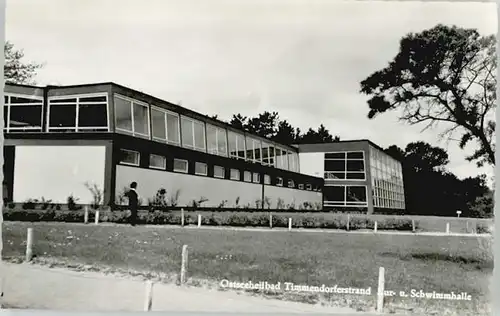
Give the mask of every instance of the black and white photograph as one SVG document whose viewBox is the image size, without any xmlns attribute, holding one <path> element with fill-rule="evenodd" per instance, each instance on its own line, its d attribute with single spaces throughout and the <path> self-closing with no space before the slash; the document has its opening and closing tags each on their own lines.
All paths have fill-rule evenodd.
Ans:
<svg viewBox="0 0 500 316">
<path fill-rule="evenodd" d="M 3 134 L 1 238 L 0 308 L 15 310 L 278 313 L 473 316 L 492 314 L 496 102 L 497 76 L 497 3 L 464 1 L 230 0 L 6 0 L 5 14 Z"/>
</svg>

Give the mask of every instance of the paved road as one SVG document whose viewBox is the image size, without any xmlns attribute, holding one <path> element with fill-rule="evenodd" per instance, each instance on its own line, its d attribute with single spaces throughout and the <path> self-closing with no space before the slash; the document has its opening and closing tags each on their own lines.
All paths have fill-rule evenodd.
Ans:
<svg viewBox="0 0 500 316">
<path fill-rule="evenodd" d="M 6 278 L 4 285 L 4 303 L 8 306 L 35 309 L 53 309 L 70 311 L 142 311 L 144 306 L 145 288 L 145 282 L 137 279 L 121 278 L 94 272 L 79 272 L 56 268 L 51 268 L 29 264 L 14 264 L 4 263 L 4 274 Z M 356 311 L 348 308 L 338 308 L 319 306 L 301 303 L 273 300 L 234 293 L 164 284 L 154 284 L 152 311 L 214 312 L 263 313 L 283 312 L 288 313 L 312 313 L 316 314 L 335 313 L 352 313 Z"/>
</svg>

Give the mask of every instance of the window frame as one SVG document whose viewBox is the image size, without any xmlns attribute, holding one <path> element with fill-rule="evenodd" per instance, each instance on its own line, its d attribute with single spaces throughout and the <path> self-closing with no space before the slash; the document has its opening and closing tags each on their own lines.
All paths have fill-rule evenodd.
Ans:
<svg viewBox="0 0 500 316">
<path fill-rule="evenodd" d="M 241 173 L 239 169 L 231 168 L 230 169 L 230 180 L 241 181 Z M 237 178 L 233 177 L 233 171 L 237 172 Z"/>
<path fill-rule="evenodd" d="M 266 174 L 264 174 L 264 184 L 267 185 L 271 185 L 271 176 Z"/>
<path fill-rule="evenodd" d="M 277 177 L 276 180 L 276 185 L 282 187 L 283 187 L 284 183 L 284 181 L 282 177 Z"/>
<path fill-rule="evenodd" d="M 364 182 L 367 180 L 367 167 L 369 167 L 366 162 L 366 158 L 367 156 L 364 150 L 352 150 L 348 151 L 333 151 L 325 152 L 324 155 L 323 163 L 326 164 L 326 161 L 343 161 L 344 169 L 343 171 L 331 171 L 325 169 L 324 173 L 324 177 L 325 181 L 341 181 Z M 363 171 L 348 171 L 348 161 L 363 161 Z M 347 158 L 348 153 L 362 153 L 363 158 Z M 345 158 L 327 158 L 326 154 L 343 154 Z M 358 179 L 348 178 L 348 174 L 363 174 L 363 178 Z M 331 178 L 328 176 L 334 174 L 343 174 L 343 178 L 340 179 L 336 178 Z"/>
<path fill-rule="evenodd" d="M 153 169 L 162 170 L 166 170 L 167 164 L 166 157 L 162 155 L 154 154 L 150 154 L 149 157 L 149 168 Z M 163 163 L 163 167 L 155 166 L 154 167 L 151 163 L 151 158 L 153 157 L 157 157 L 162 158 Z"/>
<path fill-rule="evenodd" d="M 333 185 L 325 185 L 325 187 L 343 187 L 344 189 L 344 200 L 342 201 L 331 201 L 325 200 L 324 199 L 323 204 L 328 207 L 368 207 L 368 187 L 367 185 L 357 184 L 337 184 Z M 365 202 L 357 202 L 347 201 L 348 189 L 348 187 L 364 187 L 366 200 Z M 325 194 L 323 194 L 323 195 L 325 199 Z"/>
<path fill-rule="evenodd" d="M 214 165 L 214 170 L 213 175 L 214 173 L 214 178 L 225 179 L 226 171 L 225 173 L 226 168 L 222 167 L 223 166 Z M 222 170 L 222 176 L 218 175 L 217 176 L 216 170 Z"/>
<path fill-rule="evenodd" d="M 43 132 L 45 126 L 44 117 L 44 110 L 47 106 L 43 96 L 30 95 L 26 95 L 17 93 L 4 92 L 4 102 L 7 97 L 7 102 L 4 103 L 4 109 L 7 109 L 7 114 L 5 118 L 4 117 L 5 124 L 4 128 L 5 132 L 16 131 L 38 131 Z M 29 99 L 33 101 L 40 101 L 38 102 L 33 102 L 16 104 L 14 107 L 19 106 L 19 107 L 24 106 L 36 106 L 40 105 L 41 107 L 40 123 L 40 127 L 10 127 L 10 119 L 12 103 L 11 102 L 11 97 Z"/>
<path fill-rule="evenodd" d="M 93 93 L 75 94 L 65 95 L 51 96 L 47 98 L 47 110 L 45 124 L 45 128 L 47 132 L 67 131 L 78 132 L 111 132 L 110 115 L 110 100 L 108 92 L 97 92 Z M 76 102 L 74 103 L 75 109 L 75 118 L 74 126 L 70 127 L 50 127 L 50 116 L 51 110 L 53 105 L 61 105 L 66 106 L 74 104 L 72 102 L 64 103 L 51 103 L 51 101 L 60 100 L 64 100 L 67 99 L 76 99 Z M 79 119 L 80 105 L 88 105 L 86 104 L 100 106 L 104 105 L 106 109 L 106 119 L 107 127 L 98 126 L 84 127 L 79 127 Z M 93 97 L 105 97 L 107 101 L 92 102 L 80 104 L 80 98 L 90 98 Z M 43 117 L 43 110 L 42 115 Z M 92 131 L 97 130 L 99 131 Z M 10 111 L 9 114 L 10 117 Z"/>
<path fill-rule="evenodd" d="M 289 181 L 288 179 L 287 186 L 289 188 L 295 188 L 295 183 L 294 181 L 290 179 Z"/>
<path fill-rule="evenodd" d="M 252 175 L 252 183 L 256 183 L 259 184 L 260 182 L 260 173 L 256 172 L 253 172 Z"/>
<path fill-rule="evenodd" d="M 146 102 L 142 101 L 116 93 L 114 93 L 113 96 L 114 123 L 114 127 L 115 131 L 134 136 L 143 138 L 152 139 L 152 130 L 151 132 L 152 127 L 151 123 L 150 110 L 151 105 Z M 131 131 L 118 127 L 116 120 L 116 103 L 114 97 L 130 103 L 131 127 Z M 134 105 L 134 103 L 144 107 L 147 109 L 147 124 L 148 134 L 143 134 L 135 131 Z"/>
<path fill-rule="evenodd" d="M 150 104 L 150 112 L 151 120 L 150 118 L 151 140 L 158 142 L 170 144 L 178 146 L 182 145 L 181 144 L 181 135 L 180 116 L 178 113 Z M 153 131 L 153 126 L 152 113 L 153 111 L 162 112 L 164 121 L 165 133 L 165 140 L 154 136 Z M 177 130 L 176 128 L 177 136 L 177 141 L 171 140 L 169 139 L 168 134 L 169 125 L 168 124 L 168 115 L 176 117 L 177 121 Z"/>
<path fill-rule="evenodd" d="M 217 155 L 225 157 L 228 157 L 229 150 L 228 141 L 228 137 L 227 130 L 216 125 L 209 123 L 205 123 L 205 130 L 206 148 L 206 152 L 213 155 Z M 208 147 L 209 147 L 208 132 L 209 127 L 214 129 L 215 131 L 215 152 L 210 151 Z M 219 152 L 219 139 L 224 139 L 225 145 L 225 149 L 226 149 L 224 153 Z M 224 135 L 220 137 L 220 133 L 222 133 L 222 131 Z"/>
<path fill-rule="evenodd" d="M 173 172 L 182 173 L 183 173 L 187 174 L 189 170 L 189 161 L 185 159 L 178 158 L 174 158 L 173 161 L 172 168 Z M 175 165 L 176 161 L 180 162 L 184 162 L 186 166 L 185 170 L 178 169 L 177 170 Z"/>
<path fill-rule="evenodd" d="M 180 119 L 181 141 L 181 145 L 182 147 L 194 150 L 203 152 L 207 152 L 207 148 L 206 127 L 206 123 L 203 121 L 198 120 L 184 115 L 180 115 Z M 182 129 L 183 131 L 182 122 L 183 120 L 190 121 L 191 123 L 191 129 L 193 137 L 192 142 L 193 140 L 193 145 L 185 145 L 183 141 L 182 140 Z M 196 141 L 195 124 L 199 124 L 202 125 L 203 137 L 203 148 L 196 147 Z"/>
<path fill-rule="evenodd" d="M 140 166 L 140 160 L 141 156 L 140 152 L 133 150 L 120 148 L 120 153 L 127 152 L 136 154 L 137 159 L 137 163 L 123 162 L 125 161 L 121 160 L 120 159 L 119 164 L 131 166 L 136 166 L 136 167 Z"/>
<path fill-rule="evenodd" d="M 252 172 L 248 171 L 244 171 L 243 176 L 243 181 L 248 183 L 252 183 Z M 247 175 L 249 175 L 249 179 L 247 179 Z"/>
<path fill-rule="evenodd" d="M 196 161 L 195 164 L 195 168 L 194 173 L 195 175 L 204 176 L 208 176 L 208 164 L 203 162 Z M 201 165 L 203 165 L 205 171 L 203 172 L 199 172 L 197 171 L 197 167 Z"/>
</svg>

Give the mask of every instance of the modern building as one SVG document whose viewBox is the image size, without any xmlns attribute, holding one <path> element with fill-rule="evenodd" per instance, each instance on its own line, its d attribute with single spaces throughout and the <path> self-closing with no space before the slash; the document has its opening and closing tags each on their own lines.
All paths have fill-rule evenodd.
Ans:
<svg viewBox="0 0 500 316">
<path fill-rule="evenodd" d="M 133 181 L 138 182 L 138 192 L 145 205 L 161 189 L 165 189 L 168 202 L 176 206 L 274 208 L 321 208 L 323 178 L 299 173 L 299 159 L 297 147 L 280 144 L 234 128 L 227 124 L 141 92 L 112 83 L 99 83 L 82 85 L 41 87 L 7 84 L 5 88 L 5 104 L 4 195 L 7 200 L 19 203 L 34 199 L 49 200 L 53 203 L 65 203 L 71 195 L 80 203 L 90 203 L 93 196 L 91 189 L 101 191 L 105 205 L 123 203 L 123 190 Z"/>
<path fill-rule="evenodd" d="M 123 193 L 132 181 L 136 181 L 143 204 L 147 204 L 161 188 L 167 191 L 165 195 L 170 205 L 227 208 L 274 208 L 315 209 L 338 207 L 351 207 L 366 208 L 369 213 L 379 208 L 404 210 L 404 194 L 400 163 L 387 155 L 376 145 L 368 141 L 357 141 L 291 146 L 280 144 L 236 128 L 228 124 L 141 92 L 113 83 L 97 83 L 81 85 L 37 87 L 33 86 L 6 84 L 4 106 L 5 137 L 4 158 L 4 196 L 6 200 L 21 203 L 31 199 L 49 200 L 53 203 L 66 203 L 70 195 L 80 203 L 91 203 L 93 195 L 90 191 L 96 189 L 102 194 L 104 205 L 123 204 Z"/>
<path fill-rule="evenodd" d="M 323 209 L 346 207 L 366 208 L 368 213 L 393 211 L 401 212 L 405 209 L 404 188 L 401 162 L 385 153 L 382 148 L 368 140 L 353 140 L 322 144 L 311 144 L 299 145 L 299 169 L 302 174 L 324 178 L 323 197 Z"/>
</svg>

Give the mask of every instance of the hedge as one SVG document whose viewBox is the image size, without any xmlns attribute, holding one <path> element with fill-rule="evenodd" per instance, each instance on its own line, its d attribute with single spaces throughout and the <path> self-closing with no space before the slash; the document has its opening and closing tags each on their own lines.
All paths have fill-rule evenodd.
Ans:
<svg viewBox="0 0 500 316">
<path fill-rule="evenodd" d="M 185 211 L 184 216 L 184 225 L 197 225 L 198 214 L 202 214 L 202 226 L 210 226 L 251 227 L 269 227 L 270 212 L 222 211 L 215 211 L 189 212 Z M 288 219 L 292 217 L 292 224 L 294 228 L 347 229 L 347 215 L 343 214 L 321 213 L 308 212 L 299 214 L 293 213 L 286 214 L 278 213 L 272 213 L 272 227 L 288 227 Z M 8 221 L 49 222 L 70 222 L 75 223 L 84 221 L 84 210 L 31 210 L 5 209 L 4 214 L 4 220 Z M 139 211 L 137 223 L 155 225 L 181 225 L 181 212 L 177 211 L 166 212 L 162 211 Z M 386 218 L 377 220 L 377 226 L 379 230 L 391 230 L 412 231 L 412 219 L 402 218 Z M 127 223 L 128 211 L 112 210 L 100 211 L 99 222 Z M 368 229 L 372 230 L 374 226 L 374 219 L 367 217 L 351 216 L 349 224 L 349 230 Z M 89 222 L 95 221 L 95 211 L 89 211 Z"/>
</svg>

